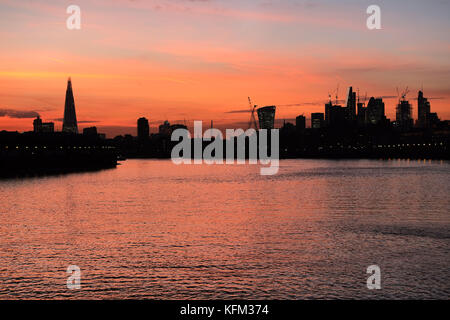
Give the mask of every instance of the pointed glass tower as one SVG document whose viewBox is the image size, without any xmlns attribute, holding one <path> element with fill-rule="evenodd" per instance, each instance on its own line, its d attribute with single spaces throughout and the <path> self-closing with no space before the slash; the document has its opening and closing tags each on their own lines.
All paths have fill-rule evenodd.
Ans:
<svg viewBox="0 0 450 320">
<path fill-rule="evenodd" d="M 347 106 L 346 113 L 347 111 L 346 117 L 347 115 L 347 120 L 355 120 L 356 116 L 356 92 L 353 92 L 353 88 L 350 86 L 349 88 L 347 102 Z"/>
<path fill-rule="evenodd" d="M 69 78 L 68 81 L 66 93 L 65 104 L 64 114 L 63 125 L 62 131 L 65 132 L 78 133 L 77 120 L 76 116 L 74 98 L 72 89 L 71 78 Z"/>
</svg>

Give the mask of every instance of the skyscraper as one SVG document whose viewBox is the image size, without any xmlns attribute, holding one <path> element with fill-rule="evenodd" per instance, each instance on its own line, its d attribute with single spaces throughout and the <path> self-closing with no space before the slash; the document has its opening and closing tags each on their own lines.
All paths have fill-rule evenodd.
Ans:
<svg viewBox="0 0 450 320">
<path fill-rule="evenodd" d="M 88 127 L 83 129 L 83 135 L 88 136 L 97 136 L 98 134 L 97 128 L 94 126 L 92 127 Z"/>
<path fill-rule="evenodd" d="M 441 122 L 437 114 L 438 113 L 432 113 L 430 112 L 427 116 L 427 124 L 429 127 L 433 127 L 437 126 Z"/>
<path fill-rule="evenodd" d="M 301 115 L 300 115 L 296 117 L 296 129 L 297 131 L 301 131 L 305 129 L 306 127 L 306 120 L 305 116 Z"/>
<path fill-rule="evenodd" d="M 169 136 L 171 134 L 170 130 L 171 126 L 169 122 L 169 121 L 165 120 L 164 123 L 159 126 L 159 134 Z"/>
<path fill-rule="evenodd" d="M 326 126 L 329 126 L 330 124 L 330 110 L 333 106 L 331 99 L 331 97 L 329 103 L 327 103 L 325 104 L 324 121 Z"/>
<path fill-rule="evenodd" d="M 42 121 L 40 117 L 41 116 L 37 116 L 37 117 L 33 122 L 34 132 L 36 133 L 41 132 L 42 125 Z"/>
<path fill-rule="evenodd" d="M 430 112 L 430 103 L 427 98 L 424 98 L 423 93 L 424 92 L 420 91 L 418 93 L 418 126 L 423 128 L 428 127 L 429 127 L 430 123 L 429 124 Z"/>
<path fill-rule="evenodd" d="M 335 127 L 342 126 L 346 125 L 348 117 L 347 108 L 341 106 L 337 104 L 333 105 L 331 99 L 329 102 L 325 104 L 325 111 L 324 118 L 325 126 L 330 127 Z"/>
<path fill-rule="evenodd" d="M 411 105 L 408 100 L 402 99 L 397 106 L 396 113 L 396 125 L 401 128 L 404 129 L 408 129 L 412 127 L 413 123 Z"/>
<path fill-rule="evenodd" d="M 366 108 L 364 103 L 360 102 L 358 102 L 357 105 L 357 109 L 358 111 L 357 116 L 357 120 L 358 126 L 364 126 L 366 123 L 366 114 L 367 108 Z"/>
<path fill-rule="evenodd" d="M 324 114 L 322 113 L 312 113 L 311 116 L 311 128 L 315 129 L 319 129 L 324 127 Z"/>
<path fill-rule="evenodd" d="M 377 125 L 381 124 L 386 120 L 385 113 L 385 105 L 381 98 L 377 98 L 371 97 L 367 105 L 367 107 L 365 111 L 366 123 L 366 124 L 373 125 Z"/>
<path fill-rule="evenodd" d="M 328 119 L 329 123 L 328 126 L 333 127 L 341 127 L 346 125 L 347 123 L 347 109 L 338 105 L 330 105 L 328 109 Z"/>
<path fill-rule="evenodd" d="M 275 111 L 276 107 L 274 106 L 268 106 L 257 109 L 257 111 L 259 122 L 259 128 L 262 129 L 274 129 Z"/>
<path fill-rule="evenodd" d="M 355 120 L 356 116 L 356 92 L 353 92 L 353 91 L 352 87 L 349 87 L 348 98 L 347 96 L 346 115 L 346 119 L 350 121 L 351 121 Z"/>
<path fill-rule="evenodd" d="M 33 122 L 34 132 L 37 133 L 53 133 L 54 131 L 54 123 L 52 122 L 42 122 L 42 120 L 39 115 Z"/>
<path fill-rule="evenodd" d="M 145 140 L 149 138 L 149 124 L 148 120 L 144 117 L 142 117 L 138 119 L 137 123 L 137 127 L 138 139 L 141 140 Z"/>
<path fill-rule="evenodd" d="M 78 133 L 77 121 L 75 107 L 74 98 L 72 88 L 71 78 L 69 78 L 68 81 L 66 93 L 65 104 L 63 124 L 62 132 Z"/>
</svg>

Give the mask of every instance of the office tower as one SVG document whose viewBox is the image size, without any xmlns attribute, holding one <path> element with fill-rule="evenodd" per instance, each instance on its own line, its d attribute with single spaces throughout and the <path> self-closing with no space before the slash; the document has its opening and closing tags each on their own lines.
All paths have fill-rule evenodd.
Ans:
<svg viewBox="0 0 450 320">
<path fill-rule="evenodd" d="M 274 129 L 274 125 L 275 115 L 276 106 L 267 106 L 257 109 L 257 111 L 259 122 L 259 128 L 262 129 Z"/>
<path fill-rule="evenodd" d="M 423 93 L 424 92 L 420 91 L 418 93 L 418 126 L 422 128 L 429 127 L 430 125 L 429 119 L 430 113 L 430 103 L 427 98 L 424 98 Z"/>
<path fill-rule="evenodd" d="M 329 126 L 330 124 L 330 110 L 332 107 L 333 106 L 331 100 L 327 103 L 325 104 L 324 121 L 326 126 Z"/>
<path fill-rule="evenodd" d="M 281 137 L 290 136 L 290 135 L 295 133 L 297 129 L 295 125 L 289 122 L 286 122 L 284 119 L 283 124 L 283 125 L 280 129 L 280 135 Z"/>
<path fill-rule="evenodd" d="M 63 125 L 62 131 L 65 132 L 74 133 L 78 133 L 77 121 L 75 107 L 73 92 L 72 87 L 71 78 L 69 78 L 68 81 L 66 93 L 65 104 L 64 114 Z"/>
<path fill-rule="evenodd" d="M 37 117 L 33 122 L 34 132 L 36 133 L 41 132 L 42 126 L 42 121 L 40 117 L 38 115 Z"/>
<path fill-rule="evenodd" d="M 149 124 L 148 120 L 144 117 L 142 117 L 138 119 L 137 124 L 137 129 L 138 139 L 141 140 L 145 140 L 149 138 Z"/>
<path fill-rule="evenodd" d="M 328 122 L 329 122 L 328 126 L 333 127 L 344 126 L 347 122 L 347 109 L 342 107 L 339 105 L 330 105 L 328 111 Z"/>
<path fill-rule="evenodd" d="M 403 99 L 399 101 L 399 102 L 396 109 L 396 125 L 401 128 L 403 129 L 407 129 L 411 128 L 413 124 L 411 104 L 407 100 Z"/>
<path fill-rule="evenodd" d="M 357 105 L 357 109 L 358 111 L 357 116 L 357 120 L 358 126 L 364 126 L 366 121 L 366 112 L 367 108 L 365 107 L 364 103 L 358 102 Z"/>
<path fill-rule="evenodd" d="M 47 122 L 43 123 L 41 118 L 38 115 L 37 117 L 33 122 L 34 132 L 37 133 L 53 133 L 54 131 L 54 123 L 52 122 Z"/>
<path fill-rule="evenodd" d="M 170 131 L 171 126 L 169 122 L 166 120 L 164 123 L 159 126 L 159 134 L 163 135 L 167 135 L 166 136 L 171 134 L 171 129 Z"/>
<path fill-rule="evenodd" d="M 440 124 L 441 121 L 440 120 L 437 114 L 438 113 L 429 113 L 427 116 L 427 125 L 430 127 L 434 127 Z"/>
<path fill-rule="evenodd" d="M 339 105 L 333 105 L 331 101 L 330 102 L 325 104 L 325 126 L 332 127 L 341 126 L 346 124 L 348 116 L 347 115 L 347 108 L 344 108 Z"/>
<path fill-rule="evenodd" d="M 346 115 L 346 119 L 350 121 L 352 121 L 356 119 L 356 92 L 353 92 L 353 91 L 352 87 L 349 87 L 348 98 L 347 96 Z"/>
<path fill-rule="evenodd" d="M 311 116 L 311 128 L 318 129 L 323 128 L 324 126 L 324 114 L 322 113 L 312 113 Z"/>
<path fill-rule="evenodd" d="M 371 97 L 366 108 L 365 113 L 366 124 L 373 125 L 377 125 L 382 124 L 384 123 L 386 119 L 385 114 L 385 105 L 381 98 L 377 98 Z"/>
<path fill-rule="evenodd" d="M 46 133 L 53 133 L 54 131 L 54 123 L 52 122 L 44 122 L 46 123 L 42 123 L 41 132 Z"/>
<path fill-rule="evenodd" d="M 93 127 L 88 127 L 83 129 L 83 135 L 88 136 L 97 136 L 98 134 L 97 129 L 94 125 Z"/>
<path fill-rule="evenodd" d="M 305 129 L 306 127 L 306 120 L 305 116 L 301 115 L 300 115 L 296 117 L 296 129 L 297 131 L 301 131 Z"/>
</svg>

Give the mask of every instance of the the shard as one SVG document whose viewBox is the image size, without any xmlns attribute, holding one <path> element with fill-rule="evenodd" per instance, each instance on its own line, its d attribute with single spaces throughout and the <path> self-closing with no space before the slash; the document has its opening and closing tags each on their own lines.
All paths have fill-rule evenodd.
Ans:
<svg viewBox="0 0 450 320">
<path fill-rule="evenodd" d="M 355 120 L 356 116 L 356 92 L 354 92 L 352 87 L 349 87 L 347 102 L 347 110 L 346 108 L 347 116 L 346 114 L 347 120 L 351 121 Z"/>
<path fill-rule="evenodd" d="M 66 93 L 65 104 L 63 124 L 62 132 L 78 133 L 77 119 L 76 116 L 75 106 L 73 93 L 71 80 L 69 77 L 68 81 Z"/>
</svg>

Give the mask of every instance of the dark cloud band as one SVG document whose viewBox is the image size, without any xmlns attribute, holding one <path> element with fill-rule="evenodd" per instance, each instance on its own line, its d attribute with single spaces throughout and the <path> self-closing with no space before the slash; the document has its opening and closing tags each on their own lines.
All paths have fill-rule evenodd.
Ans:
<svg viewBox="0 0 450 320">
<path fill-rule="evenodd" d="M 3 109 L 0 109 L 0 117 L 7 117 L 21 119 L 31 118 L 35 118 L 39 116 L 39 113 L 35 111 L 25 110 L 4 109 Z"/>
</svg>

